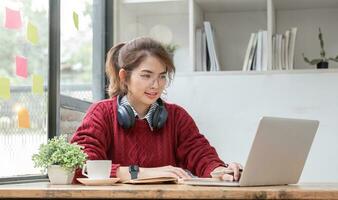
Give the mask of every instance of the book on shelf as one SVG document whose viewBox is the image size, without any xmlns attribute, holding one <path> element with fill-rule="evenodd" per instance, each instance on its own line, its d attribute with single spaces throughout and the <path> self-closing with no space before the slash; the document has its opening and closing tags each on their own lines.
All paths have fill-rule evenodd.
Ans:
<svg viewBox="0 0 338 200">
<path fill-rule="evenodd" d="M 289 56 L 288 65 L 289 63 L 288 69 L 292 70 L 293 68 L 294 70 L 294 54 L 296 38 L 297 31 L 297 27 L 294 27 L 292 28 L 291 29 L 290 41 L 289 46 Z"/>
<path fill-rule="evenodd" d="M 220 69 L 218 58 L 216 50 L 216 46 L 214 34 L 212 27 L 209 21 L 204 21 L 204 28 L 206 36 L 207 45 L 208 53 L 210 60 L 210 71 L 219 71 Z"/>
<path fill-rule="evenodd" d="M 251 56 L 250 54 L 249 61 L 251 64 L 250 70 L 256 70 L 256 66 L 257 50 L 257 46 L 258 38 L 257 36 L 255 44 L 253 48 L 253 53 L 251 58 Z"/>
<path fill-rule="evenodd" d="M 294 61 L 294 53 L 297 30 L 297 28 L 295 27 L 288 30 L 283 33 L 276 33 L 271 36 L 273 38 L 268 38 L 266 30 L 261 30 L 256 33 L 251 33 L 248 45 L 245 54 L 242 69 L 244 71 L 256 70 L 256 71 L 279 70 L 292 70 Z M 271 40 L 272 47 L 271 52 L 272 59 L 271 66 L 267 66 L 268 58 L 268 51 L 267 45 L 269 39 Z"/>
<path fill-rule="evenodd" d="M 282 68 L 282 36 L 281 34 L 277 34 L 277 64 L 275 69 L 277 70 L 281 70 Z"/>
<path fill-rule="evenodd" d="M 207 44 L 205 31 L 203 29 L 202 36 L 202 54 L 201 52 L 202 56 L 202 71 L 207 71 L 207 61 L 208 63 L 207 56 Z"/>
<path fill-rule="evenodd" d="M 277 70 L 291 70 L 295 67 L 293 67 L 294 63 L 294 53 L 297 30 L 296 26 L 292 28 L 288 30 L 287 30 L 283 33 L 279 33 L 273 34 L 272 39 L 272 69 Z"/>
<path fill-rule="evenodd" d="M 242 70 L 244 71 L 248 71 L 249 69 L 248 65 L 249 66 L 250 65 L 249 62 L 249 58 L 251 54 L 254 41 L 256 39 L 257 35 L 256 33 L 251 33 L 249 41 L 247 47 L 244 59 Z"/>
<path fill-rule="evenodd" d="M 248 63 L 247 68 L 246 66 L 247 71 L 251 70 L 253 67 L 252 68 L 253 64 L 254 58 L 256 54 L 257 40 L 257 33 L 255 33 L 253 41 L 251 47 L 249 56 Z"/>
<path fill-rule="evenodd" d="M 288 70 L 290 65 L 289 63 L 290 51 L 289 53 L 290 39 L 290 30 L 286 30 L 284 35 L 285 37 L 285 69 Z"/>
<path fill-rule="evenodd" d="M 285 58 L 286 58 L 285 55 L 285 37 L 283 33 L 281 36 L 281 64 L 280 69 L 286 69 L 285 64 L 286 63 Z"/>
<path fill-rule="evenodd" d="M 201 28 L 197 28 L 196 30 L 195 37 L 195 61 L 196 71 L 203 71 L 203 60 L 202 62 L 203 57 L 202 52 L 203 54 L 202 47 L 203 39 L 202 34 L 203 30 Z"/>
<path fill-rule="evenodd" d="M 263 46 L 263 32 L 261 31 L 260 30 L 257 34 L 257 45 L 255 63 L 255 70 L 260 71 L 262 70 L 262 58 L 263 48 L 262 50 Z"/>
<path fill-rule="evenodd" d="M 263 31 L 262 32 L 262 53 L 261 70 L 263 71 L 267 71 L 268 69 L 268 40 L 267 31 L 265 30 Z"/>
<path fill-rule="evenodd" d="M 253 70 L 260 71 L 266 71 L 267 69 L 267 62 L 268 58 L 267 51 L 267 31 L 263 30 L 260 30 L 257 34 L 257 44 L 255 62 L 256 60 L 255 68 L 254 66 Z"/>
<path fill-rule="evenodd" d="M 267 62 L 268 58 L 267 49 L 267 31 L 265 30 L 261 30 L 256 33 L 251 33 L 248 45 L 246 51 L 243 64 L 242 70 L 245 71 L 255 70 L 256 71 L 264 71 L 268 69 Z"/>
<path fill-rule="evenodd" d="M 207 71 L 207 48 L 206 46 L 207 44 L 205 32 L 203 28 L 198 28 L 196 29 L 195 38 L 195 66 L 196 66 L 195 70 L 198 71 Z"/>
<path fill-rule="evenodd" d="M 275 33 L 272 37 L 272 63 L 271 61 L 272 65 L 270 69 L 272 70 L 276 68 L 277 53 L 276 49 L 277 45 L 277 39 Z"/>
</svg>

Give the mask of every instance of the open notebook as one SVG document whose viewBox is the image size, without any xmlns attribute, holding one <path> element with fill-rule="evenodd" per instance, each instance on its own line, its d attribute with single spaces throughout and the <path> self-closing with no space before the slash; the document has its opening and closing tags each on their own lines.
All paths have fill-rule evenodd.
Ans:
<svg viewBox="0 0 338 200">
<path fill-rule="evenodd" d="M 123 183 L 136 184 L 162 184 L 160 183 L 177 184 L 195 185 L 212 186 L 228 186 L 232 184 L 232 183 L 235 185 L 239 183 L 237 182 L 224 181 L 218 178 L 196 178 L 182 179 L 178 179 L 174 177 L 152 177 L 154 178 L 135 179 L 126 181 Z"/>
</svg>

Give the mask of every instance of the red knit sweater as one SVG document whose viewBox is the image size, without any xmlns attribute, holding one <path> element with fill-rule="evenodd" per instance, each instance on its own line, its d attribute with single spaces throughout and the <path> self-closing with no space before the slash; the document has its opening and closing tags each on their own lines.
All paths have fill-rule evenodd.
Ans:
<svg viewBox="0 0 338 200">
<path fill-rule="evenodd" d="M 164 103 L 168 113 L 168 117 L 163 128 L 157 130 L 151 131 L 149 126 L 145 120 L 136 119 L 134 126 L 130 129 L 124 129 L 118 124 L 117 117 L 117 107 L 116 96 L 115 98 L 100 101 L 94 104 L 90 107 L 81 124 L 75 133 L 71 142 L 76 142 L 80 145 L 84 146 L 84 150 L 88 155 L 88 160 L 112 160 L 112 171 L 111 176 L 116 178 L 116 171 L 119 166 L 128 166 L 133 164 L 137 164 L 141 167 L 157 167 L 170 165 L 179 167 L 190 170 L 194 174 L 200 177 L 210 177 L 210 172 L 215 168 L 219 166 L 225 166 L 218 156 L 215 150 L 206 139 L 199 131 L 195 123 L 189 114 L 181 107 L 174 104 Z M 75 178 L 82 176 L 79 169 L 76 174 Z"/>
</svg>

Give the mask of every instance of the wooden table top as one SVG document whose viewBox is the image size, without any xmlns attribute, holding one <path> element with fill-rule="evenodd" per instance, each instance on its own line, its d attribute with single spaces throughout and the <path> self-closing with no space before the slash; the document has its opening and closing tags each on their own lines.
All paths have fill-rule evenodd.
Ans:
<svg viewBox="0 0 338 200">
<path fill-rule="evenodd" d="M 118 184 L 111 186 L 95 186 L 73 185 L 52 185 L 47 182 L 39 182 L 37 183 L 28 183 L 16 184 L 0 185 L 0 198 L 44 198 L 83 199 L 338 199 L 338 183 L 303 183 L 295 185 L 260 187 L 217 187 L 193 186 L 174 184 L 148 185 L 140 185 Z"/>
</svg>

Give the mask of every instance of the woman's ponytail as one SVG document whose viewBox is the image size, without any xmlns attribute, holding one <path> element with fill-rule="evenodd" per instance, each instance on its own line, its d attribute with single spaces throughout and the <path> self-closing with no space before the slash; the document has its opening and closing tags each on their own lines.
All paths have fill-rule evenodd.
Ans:
<svg viewBox="0 0 338 200">
<path fill-rule="evenodd" d="M 120 81 L 119 74 L 119 70 L 120 70 L 122 66 L 119 66 L 119 53 L 121 49 L 125 44 L 126 43 L 121 43 L 112 47 L 108 52 L 106 58 L 105 68 L 107 77 L 108 77 L 109 83 L 107 90 L 109 97 L 112 97 L 118 95 L 122 95 L 126 93 L 126 92 Z"/>
</svg>

